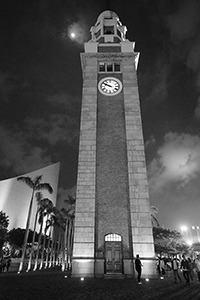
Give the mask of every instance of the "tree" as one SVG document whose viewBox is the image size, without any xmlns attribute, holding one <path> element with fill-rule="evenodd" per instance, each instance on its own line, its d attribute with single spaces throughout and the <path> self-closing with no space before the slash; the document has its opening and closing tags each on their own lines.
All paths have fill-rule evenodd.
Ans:
<svg viewBox="0 0 200 300">
<path fill-rule="evenodd" d="M 3 211 L 0 211 L 0 257 L 2 257 L 3 253 L 2 254 L 2 249 L 3 245 L 6 240 L 7 236 L 7 230 L 9 223 L 9 217 L 7 216 L 6 215 Z"/>
<path fill-rule="evenodd" d="M 59 233 L 61 230 L 60 228 L 61 224 L 60 219 L 61 221 L 61 215 L 59 210 L 55 207 L 53 207 L 52 212 L 52 217 L 51 215 L 52 221 L 53 231 L 52 238 L 51 249 L 49 263 L 49 267 L 53 266 L 51 265 L 55 266 L 56 257 L 56 253 L 57 247 L 59 243 L 58 244 L 59 238 Z"/>
<path fill-rule="evenodd" d="M 42 194 L 41 192 L 37 192 L 36 194 L 37 208 L 35 216 L 34 227 L 32 241 L 31 247 L 31 251 L 29 259 L 28 268 L 27 266 L 27 271 L 29 271 L 31 267 L 32 259 L 33 254 L 35 250 L 35 245 L 34 247 L 35 242 L 35 238 L 37 234 L 36 232 L 36 228 L 39 214 L 44 212 L 47 206 L 51 200 L 50 200 L 47 198 L 43 198 Z"/>
<path fill-rule="evenodd" d="M 17 254 L 17 257 L 20 252 L 21 247 L 22 249 L 25 233 L 25 229 L 19 228 L 16 229 L 14 228 L 8 232 L 8 237 L 7 239 L 10 244 L 11 248 L 12 255 L 16 256 Z M 29 232 L 28 239 L 27 243 L 31 243 L 32 238 L 33 238 L 34 233 L 31 229 Z M 37 235 L 36 233 L 36 237 L 37 239 Z"/>
<path fill-rule="evenodd" d="M 159 211 L 157 207 L 153 206 L 151 206 L 150 209 L 151 219 L 152 227 L 158 227 L 160 226 L 158 221 L 156 217 L 156 215 L 157 215 Z"/>
<path fill-rule="evenodd" d="M 45 190 L 47 190 L 50 194 L 54 191 L 49 183 L 43 183 L 41 182 L 42 178 L 42 175 L 39 175 L 32 179 L 29 177 L 19 177 L 18 176 L 17 181 L 22 182 L 26 184 L 32 189 L 32 193 L 28 211 L 27 219 L 26 224 L 26 228 L 23 246 L 21 260 L 18 273 L 19 273 L 22 271 L 25 255 L 26 251 L 26 247 L 28 238 L 30 222 L 32 210 L 33 201 L 35 194 L 36 191 Z"/>
<path fill-rule="evenodd" d="M 189 247 L 184 240 L 180 232 L 171 229 L 160 227 L 154 227 L 153 230 L 154 241 L 155 247 L 155 252 L 158 254 L 164 253 L 167 254 L 171 252 L 172 253 L 179 253 L 183 252 L 186 253 L 189 251 Z"/>
<path fill-rule="evenodd" d="M 62 249 L 63 240 L 65 228 L 65 220 L 60 210 L 57 209 L 54 213 L 55 213 L 54 222 L 54 238 L 53 261 L 53 267 L 56 263 L 57 266 L 59 263 L 59 259 Z"/>
<path fill-rule="evenodd" d="M 66 269 L 71 269 L 72 258 L 73 246 L 74 228 L 75 208 L 74 204 L 75 204 L 76 199 L 69 195 L 68 194 L 68 199 L 64 201 L 67 205 L 67 210 L 66 208 L 62 208 L 61 211 L 65 221 L 65 227 L 64 236 L 62 254 L 63 252 L 62 259 L 62 271 L 64 271 Z"/>
<path fill-rule="evenodd" d="M 44 202 L 41 210 L 40 211 L 39 219 L 38 221 L 40 225 L 39 235 L 38 242 L 38 247 L 37 249 L 35 261 L 34 268 L 33 270 L 35 271 L 37 268 L 39 256 L 40 249 L 41 245 L 42 237 L 42 231 L 44 222 L 44 218 L 47 214 L 47 212 L 52 206 L 53 208 L 53 203 L 50 199 L 46 198 L 43 199 Z"/>
<path fill-rule="evenodd" d="M 49 221 L 50 222 L 46 225 L 48 226 L 50 230 L 49 231 L 48 241 L 46 251 L 46 257 L 45 268 L 47 268 L 49 260 L 51 259 L 51 255 L 49 256 L 50 251 L 52 254 L 53 248 L 52 250 L 53 246 L 53 238 L 52 233 L 55 217 L 54 213 L 54 209 L 53 207 L 51 213 Z M 49 265 L 50 267 L 50 264 Z"/>
<path fill-rule="evenodd" d="M 51 217 L 50 217 L 52 212 L 53 204 L 54 203 L 50 201 L 47 208 L 46 209 L 46 216 L 47 216 L 44 232 L 43 242 L 42 249 L 41 257 L 40 266 L 40 270 L 43 266 L 44 258 L 44 253 L 46 244 L 47 234 L 48 229 L 51 227 Z"/>
</svg>

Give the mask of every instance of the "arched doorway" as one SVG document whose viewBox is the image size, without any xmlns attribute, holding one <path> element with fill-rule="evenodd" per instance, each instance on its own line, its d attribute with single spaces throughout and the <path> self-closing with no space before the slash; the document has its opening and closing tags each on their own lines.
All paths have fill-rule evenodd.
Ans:
<svg viewBox="0 0 200 300">
<path fill-rule="evenodd" d="M 112 233 L 105 236 L 105 270 L 106 274 L 111 273 L 111 274 L 115 273 L 122 274 L 122 239 L 120 235 Z"/>
</svg>

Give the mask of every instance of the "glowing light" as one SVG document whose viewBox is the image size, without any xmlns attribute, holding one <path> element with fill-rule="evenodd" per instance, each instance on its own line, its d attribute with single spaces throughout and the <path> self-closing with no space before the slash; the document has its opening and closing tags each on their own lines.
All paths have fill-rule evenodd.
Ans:
<svg viewBox="0 0 200 300">
<path fill-rule="evenodd" d="M 84 278 L 82 276 L 80 280 L 83 281 L 84 281 Z"/>
<path fill-rule="evenodd" d="M 149 280 L 149 278 L 144 279 L 148 282 Z"/>
<path fill-rule="evenodd" d="M 74 40 L 74 42 L 75 42 L 82 45 L 86 39 L 85 34 L 85 24 L 82 22 L 77 22 L 72 24 L 68 27 L 67 32 L 68 35 L 70 39 Z M 65 35 L 66 33 L 64 33 L 64 37 Z"/>
<path fill-rule="evenodd" d="M 89 259 L 75 259 L 76 262 L 83 263 L 87 263 L 92 261 Z"/>
<path fill-rule="evenodd" d="M 77 35 L 73 32 L 69 35 L 73 38 L 77 37 L 75 36 Z"/>
<path fill-rule="evenodd" d="M 190 247 L 193 243 L 191 240 L 187 240 L 187 243 Z"/>
<path fill-rule="evenodd" d="M 164 278 L 165 277 L 161 277 L 159 278 L 163 280 Z"/>
<path fill-rule="evenodd" d="M 181 225 L 181 231 L 183 232 L 187 231 L 188 227 L 187 229 L 187 226 L 183 225 L 182 227 Z"/>
<path fill-rule="evenodd" d="M 64 275 L 64 278 L 68 278 L 67 274 L 65 277 Z"/>
</svg>

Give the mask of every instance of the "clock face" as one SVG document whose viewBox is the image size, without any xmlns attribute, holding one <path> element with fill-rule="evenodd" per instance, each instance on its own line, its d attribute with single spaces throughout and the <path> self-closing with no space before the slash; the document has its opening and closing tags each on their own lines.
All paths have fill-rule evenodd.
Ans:
<svg viewBox="0 0 200 300">
<path fill-rule="evenodd" d="M 100 81 L 98 85 L 99 91 L 103 94 L 108 96 L 112 96 L 117 94 L 121 92 L 122 88 L 122 84 L 121 81 L 114 77 L 107 77 L 100 80 Z"/>
</svg>

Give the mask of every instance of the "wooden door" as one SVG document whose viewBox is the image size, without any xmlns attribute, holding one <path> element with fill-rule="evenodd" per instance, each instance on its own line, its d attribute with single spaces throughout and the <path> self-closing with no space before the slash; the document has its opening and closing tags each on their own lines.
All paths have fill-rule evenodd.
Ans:
<svg viewBox="0 0 200 300">
<path fill-rule="evenodd" d="M 115 242 L 107 241 L 109 242 L 105 242 L 105 249 L 106 269 L 106 273 L 122 273 L 122 255 L 121 246 L 121 242 Z"/>
</svg>

